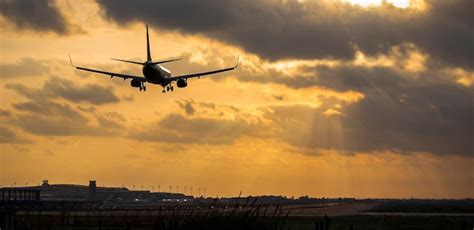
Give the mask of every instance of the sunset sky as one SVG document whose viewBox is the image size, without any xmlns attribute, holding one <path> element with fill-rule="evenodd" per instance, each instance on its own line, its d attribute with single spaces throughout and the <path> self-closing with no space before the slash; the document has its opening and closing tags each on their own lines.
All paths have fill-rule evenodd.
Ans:
<svg viewBox="0 0 474 230">
<path fill-rule="evenodd" d="M 101 186 L 123 186 L 150 189 L 189 188 L 197 195 L 199 187 L 207 188 L 207 196 L 261 195 L 265 194 L 320 197 L 459 198 L 474 198 L 474 1 L 470 0 L 126 0 L 0 0 L 0 186 L 38 185 L 44 178 L 53 183 L 87 184 L 92 178 Z M 116 58 L 144 61 L 146 57 L 145 23 L 150 25 L 151 54 L 155 60 L 182 57 L 182 61 L 163 65 L 177 75 L 233 66 L 237 55 L 241 65 L 236 71 L 190 80 L 187 88 L 162 95 L 160 86 L 148 84 L 146 93 L 130 86 L 130 82 L 76 70 L 69 63 L 69 53 L 76 65 L 130 74 L 141 75 L 142 67 L 110 60 Z"/>
</svg>

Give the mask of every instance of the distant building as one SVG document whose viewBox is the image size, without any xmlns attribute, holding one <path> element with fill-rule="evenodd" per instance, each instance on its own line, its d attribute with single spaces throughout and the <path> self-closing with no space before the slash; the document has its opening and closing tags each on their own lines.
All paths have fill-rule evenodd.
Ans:
<svg viewBox="0 0 474 230">
<path fill-rule="evenodd" d="M 135 205 L 138 202 L 163 202 L 193 200 L 193 197 L 177 193 L 151 192 L 147 190 L 135 190 L 131 191 L 123 187 L 97 187 L 97 182 L 94 180 L 89 181 L 89 185 L 59 184 L 49 184 L 48 180 L 44 180 L 41 186 L 17 187 L 9 190 L 15 190 L 15 192 L 8 193 L 8 191 L 4 191 L 3 195 L 5 200 L 23 200 L 21 199 L 30 200 L 55 201 L 79 201 L 110 202 L 116 202 L 120 203 L 125 202 L 134 202 Z M 31 193 L 33 190 L 38 192 Z"/>
<path fill-rule="evenodd" d="M 90 181 L 89 182 L 88 199 L 90 201 L 94 201 L 96 198 L 96 181 L 92 180 Z"/>
<path fill-rule="evenodd" d="M 39 201 L 40 199 L 40 190 L 29 189 L 19 188 L 0 188 L 0 201 Z M 2 210 L 0 208 L 0 214 Z"/>
</svg>

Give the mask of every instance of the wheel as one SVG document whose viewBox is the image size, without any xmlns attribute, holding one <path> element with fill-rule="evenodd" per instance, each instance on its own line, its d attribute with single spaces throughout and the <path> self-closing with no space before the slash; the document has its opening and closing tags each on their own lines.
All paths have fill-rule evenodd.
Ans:
<svg viewBox="0 0 474 230">
<path fill-rule="evenodd" d="M 146 86 L 144 86 L 143 89 L 143 91 L 146 91 Z"/>
<path fill-rule="evenodd" d="M 162 93 L 166 93 L 166 92 L 163 88 Z"/>
<path fill-rule="evenodd" d="M 174 87 L 172 85 L 171 87 L 171 91 L 173 92 L 174 91 Z"/>
</svg>

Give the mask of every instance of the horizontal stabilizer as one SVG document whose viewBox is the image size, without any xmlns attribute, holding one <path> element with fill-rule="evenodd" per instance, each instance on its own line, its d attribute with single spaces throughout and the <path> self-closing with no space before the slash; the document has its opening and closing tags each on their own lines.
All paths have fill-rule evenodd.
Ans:
<svg viewBox="0 0 474 230">
<path fill-rule="evenodd" d="M 153 62 L 151 63 L 155 65 L 158 64 L 162 64 L 172 62 L 183 60 L 180 58 L 176 59 L 166 60 L 161 61 Z"/>
<path fill-rule="evenodd" d="M 111 58 L 112 60 L 124 62 L 134 64 L 140 65 L 144 65 L 146 63 L 133 61 L 120 59 Z"/>
</svg>

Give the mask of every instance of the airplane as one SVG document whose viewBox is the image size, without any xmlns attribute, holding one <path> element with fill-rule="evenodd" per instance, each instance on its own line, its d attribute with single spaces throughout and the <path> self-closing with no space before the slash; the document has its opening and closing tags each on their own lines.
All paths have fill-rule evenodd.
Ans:
<svg viewBox="0 0 474 230">
<path fill-rule="evenodd" d="M 112 60 L 135 64 L 144 66 L 142 70 L 144 76 L 137 76 L 125 74 L 111 72 L 87 68 L 74 65 L 70 56 L 69 56 L 71 65 L 79 70 L 92 72 L 100 74 L 109 75 L 111 78 L 116 77 L 121 78 L 124 80 L 131 79 L 131 86 L 137 88 L 141 91 L 146 91 L 146 87 L 145 83 L 157 84 L 163 87 L 162 93 L 174 90 L 173 83 L 175 81 L 178 88 L 184 88 L 188 86 L 187 80 L 191 78 L 200 78 L 201 76 L 210 75 L 233 70 L 239 67 L 239 59 L 237 56 L 237 62 L 235 66 L 227 68 L 204 72 L 194 73 L 176 76 L 172 76 L 171 72 L 167 69 L 160 65 L 161 64 L 178 61 L 182 59 L 174 59 L 159 61 L 153 61 L 151 55 L 148 29 L 148 25 L 146 25 L 147 53 L 147 62 L 141 62 L 119 59 L 112 59 Z"/>
</svg>

